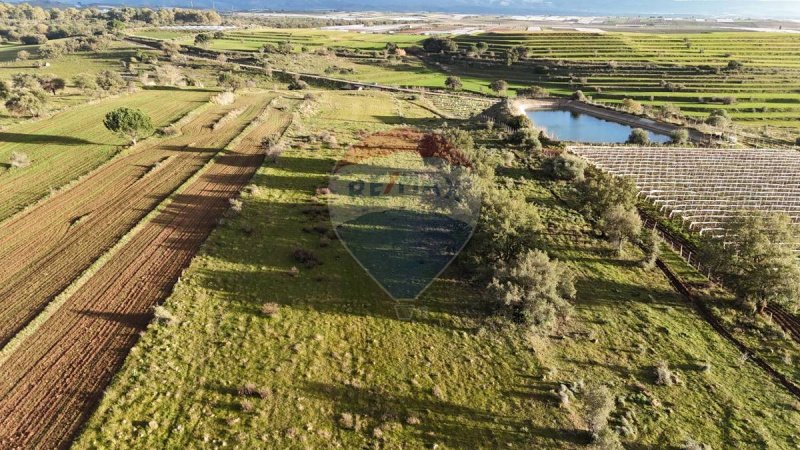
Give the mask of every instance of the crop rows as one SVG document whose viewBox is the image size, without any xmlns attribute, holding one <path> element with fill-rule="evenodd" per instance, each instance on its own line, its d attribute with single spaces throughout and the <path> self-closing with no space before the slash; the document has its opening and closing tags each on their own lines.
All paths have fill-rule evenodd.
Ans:
<svg viewBox="0 0 800 450">
<path fill-rule="evenodd" d="M 268 120 L 251 130 L 237 148 L 220 157 L 198 178 L 173 198 L 168 207 L 140 231 L 48 320 L 30 338 L 23 351 L 17 351 L 4 363 L 2 370 L 6 375 L 0 383 L 0 420 L 5 425 L 0 432 L 0 446 L 28 447 L 32 446 L 53 448 L 66 445 L 99 398 L 151 317 L 153 306 L 164 299 L 194 254 L 229 206 L 229 202 L 250 179 L 262 162 L 265 155 L 260 144 L 263 137 L 281 132 L 291 121 L 290 113 L 269 108 Z M 212 144 L 218 145 L 234 136 L 233 128 L 213 132 L 199 132 L 200 138 L 221 134 Z M 253 96 L 252 106 L 263 105 L 264 96 Z"/>
<path fill-rule="evenodd" d="M 0 344 L 5 344 L 58 294 L 160 202 L 201 167 L 243 128 L 241 123 L 251 120 L 263 106 L 265 96 L 244 96 L 233 105 L 215 108 L 199 115 L 182 128 L 182 135 L 144 145 L 131 154 L 114 160 L 70 189 L 49 199 L 36 207 L 7 221 L 0 231 L 0 259 L 3 263 L 0 272 Z M 211 132 L 210 126 L 231 109 L 246 107 L 240 122 L 230 123 Z"/>
</svg>

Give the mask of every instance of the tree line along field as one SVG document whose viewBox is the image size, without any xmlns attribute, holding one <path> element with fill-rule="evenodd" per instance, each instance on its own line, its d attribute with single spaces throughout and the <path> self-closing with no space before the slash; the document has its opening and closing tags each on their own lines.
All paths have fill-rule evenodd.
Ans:
<svg viewBox="0 0 800 450">
<path fill-rule="evenodd" d="M 569 95 L 579 89 L 596 101 L 619 105 L 627 97 L 652 106 L 673 104 L 689 117 L 703 118 L 716 109 L 726 109 L 737 123 L 750 127 L 767 126 L 795 128 L 800 117 L 800 37 L 783 33 L 721 32 L 685 34 L 537 32 L 533 33 L 488 33 L 453 37 L 463 52 L 479 42 L 487 43 L 489 49 L 479 58 L 433 58 L 441 64 L 427 64 L 414 57 L 404 57 L 397 61 L 371 57 L 367 54 L 354 58 L 306 57 L 304 61 L 297 61 L 297 56 L 270 55 L 277 67 L 292 66 L 319 73 L 331 67 L 352 68 L 352 72 L 340 71 L 336 77 L 391 85 L 442 88 L 449 73 L 461 76 L 465 90 L 490 93 L 488 86 L 493 79 L 507 80 L 512 90 L 538 84 L 556 95 Z M 267 43 L 291 42 L 296 52 L 305 46 L 310 52 L 319 47 L 381 50 L 387 42 L 395 42 L 402 48 L 419 44 L 424 36 L 396 34 L 366 34 L 313 30 L 262 30 L 258 31 L 229 31 L 211 42 L 211 49 L 255 51 Z M 505 65 L 505 53 L 513 47 L 525 47 L 529 53 L 528 57 L 510 66 Z M 731 60 L 743 64 L 740 70 L 725 70 Z"/>
<path fill-rule="evenodd" d="M 600 382 L 610 387 L 615 399 L 611 421 L 628 443 L 672 449 L 693 438 L 713 447 L 791 448 L 796 445 L 800 415 L 796 401 L 716 334 L 674 290 L 660 272 L 638 266 L 639 252 L 634 247 L 620 257 L 610 255 L 606 246 L 590 234 L 591 225 L 555 197 L 550 183 L 526 154 L 513 154 L 512 162 L 498 168 L 495 182 L 518 190 L 538 208 L 545 222 L 547 250 L 578 272 L 579 282 L 574 317 L 557 334 L 526 338 L 514 327 L 491 326 L 482 318 L 486 312 L 485 288 L 470 283 L 458 263 L 442 275 L 420 299 L 413 321 L 396 320 L 394 305 L 335 240 L 322 243 L 330 228 L 319 186 L 326 186 L 332 166 L 365 134 L 400 126 L 439 127 L 445 120 L 404 96 L 373 92 L 321 91 L 292 125 L 282 141 L 289 146 L 275 162 L 268 161 L 256 174 L 240 214 L 216 229 L 163 306 L 175 321 L 154 323 L 133 351 L 74 447 L 84 448 L 124 446 L 179 447 L 201 441 L 210 446 L 289 448 L 317 447 L 512 448 L 575 448 L 587 445 L 580 393 L 563 405 L 555 394 L 561 383 L 575 388 Z M 666 360 L 678 381 L 669 386 L 654 383 L 654 364 Z M 297 247 L 311 250 L 322 263 L 309 268 L 292 257 Z M 336 135 L 338 145 L 317 144 L 308 137 L 324 132 Z M 488 139 L 491 152 L 501 151 Z"/>
<path fill-rule="evenodd" d="M 97 101 L 90 104 L 75 107 L 47 118 L 27 122 L 6 128 L 0 132 L 0 220 L 5 219 L 46 195 L 53 189 L 57 189 L 100 166 L 118 153 L 127 142 L 109 131 L 103 126 L 102 119 L 106 113 L 120 106 L 138 108 L 150 115 L 155 126 L 159 127 L 167 125 L 179 119 L 192 110 L 206 103 L 213 92 L 200 89 L 184 89 L 154 88 Z M 31 166 L 23 170 L 11 170 L 7 163 L 13 151 L 26 154 L 31 159 Z"/>
</svg>

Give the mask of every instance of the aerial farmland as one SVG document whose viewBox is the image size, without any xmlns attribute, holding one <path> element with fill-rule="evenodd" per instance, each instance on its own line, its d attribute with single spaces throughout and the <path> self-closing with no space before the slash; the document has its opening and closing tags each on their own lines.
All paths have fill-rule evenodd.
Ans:
<svg viewBox="0 0 800 450">
<path fill-rule="evenodd" d="M 350 12 L 218 12 L 214 9 L 49 7 L 0 3 L 0 449 L 57 448 L 256 448 L 788 449 L 800 447 L 800 244 L 797 157 L 800 145 L 800 27 L 792 17 L 695 19 L 684 16 Z"/>
</svg>

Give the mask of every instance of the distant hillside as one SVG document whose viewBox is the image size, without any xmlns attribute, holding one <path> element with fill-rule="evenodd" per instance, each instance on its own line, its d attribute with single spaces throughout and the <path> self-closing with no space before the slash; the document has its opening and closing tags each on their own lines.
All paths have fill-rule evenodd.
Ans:
<svg viewBox="0 0 800 450">
<path fill-rule="evenodd" d="M 220 10 L 284 10 L 303 11 L 326 10 L 363 11 L 365 10 L 461 12 L 465 13 L 504 14 L 601 15 L 675 15 L 728 16 L 766 18 L 800 18 L 800 4 L 795 0 L 710 0 L 696 1 L 674 0 L 548 0 L 449 0 L 445 2 L 432 2 L 424 0 L 276 0 L 268 2 L 257 0 L 108 0 L 100 2 L 84 2 L 108 5 L 142 5 L 154 7 L 173 6 L 215 7 Z"/>
</svg>

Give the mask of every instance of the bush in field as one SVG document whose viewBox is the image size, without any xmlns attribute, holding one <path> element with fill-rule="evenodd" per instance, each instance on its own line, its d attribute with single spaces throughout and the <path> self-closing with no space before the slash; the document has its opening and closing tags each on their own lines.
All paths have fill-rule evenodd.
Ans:
<svg viewBox="0 0 800 450">
<path fill-rule="evenodd" d="M 54 95 L 60 90 L 64 90 L 66 87 L 66 81 L 62 78 L 56 77 L 52 75 L 44 75 L 39 77 L 39 84 L 41 88 L 52 93 Z"/>
<path fill-rule="evenodd" d="M 456 76 L 448 76 L 445 81 L 445 86 L 449 89 L 457 91 L 461 90 L 463 88 L 463 84 L 460 78 Z"/>
<path fill-rule="evenodd" d="M 20 61 L 26 61 L 30 58 L 31 54 L 26 50 L 22 50 L 18 52 L 17 51 L 16 59 Z"/>
<path fill-rule="evenodd" d="M 525 115 L 515 115 L 506 120 L 505 124 L 513 130 L 518 130 L 528 128 L 532 128 L 533 124 L 531 120 Z"/>
<path fill-rule="evenodd" d="M 244 86 L 244 80 L 242 77 L 231 72 L 220 72 L 217 78 L 218 85 L 223 88 L 230 91 L 234 92 L 240 89 Z"/>
<path fill-rule="evenodd" d="M 153 125 L 150 117 L 140 110 L 126 107 L 120 107 L 106 114 L 103 122 L 106 128 L 115 133 L 128 137 L 132 142 L 132 144 L 136 144 L 138 138 L 153 131 Z"/>
<path fill-rule="evenodd" d="M 670 143 L 673 145 L 686 145 L 689 141 L 689 131 L 684 128 L 680 128 L 670 133 Z"/>
<path fill-rule="evenodd" d="M 98 88 L 95 78 L 91 75 L 86 73 L 82 73 L 74 76 L 72 81 L 75 86 L 85 91 L 92 91 Z"/>
<path fill-rule="evenodd" d="M 48 40 L 46 36 L 42 34 L 28 34 L 20 36 L 20 42 L 26 45 L 38 45 L 45 44 Z"/>
<path fill-rule="evenodd" d="M 548 97 L 548 91 L 544 88 L 537 86 L 530 86 L 530 87 L 517 90 L 517 95 L 521 97 L 534 98 Z"/>
<path fill-rule="evenodd" d="M 596 435 L 607 427 L 609 417 L 614 408 L 614 400 L 612 395 L 607 386 L 597 386 L 589 387 L 585 392 L 583 400 L 583 415 L 590 432 Z"/>
<path fill-rule="evenodd" d="M 644 256 L 641 263 L 643 268 L 650 269 L 654 267 L 661 251 L 661 239 L 656 230 L 652 229 L 643 229 L 641 235 L 640 239 L 643 249 Z"/>
<path fill-rule="evenodd" d="M 0 80 L 0 99 L 7 99 L 12 93 L 11 87 L 9 83 L 8 82 L 4 80 Z"/>
<path fill-rule="evenodd" d="M 31 163 L 30 159 L 27 154 L 20 152 L 15 151 L 11 153 L 9 160 L 9 164 L 11 168 L 24 168 L 29 167 Z"/>
<path fill-rule="evenodd" d="M 706 120 L 706 123 L 712 126 L 720 128 L 724 128 L 728 126 L 731 122 L 730 117 L 727 111 L 723 109 L 718 109 L 711 112 Z"/>
<path fill-rule="evenodd" d="M 568 180 L 583 181 L 585 172 L 587 166 L 586 161 L 579 157 L 565 153 L 546 159 L 543 164 L 543 168 L 546 173 L 555 179 Z"/>
<path fill-rule="evenodd" d="M 508 136 L 508 142 L 512 144 L 521 146 L 527 148 L 534 148 L 541 149 L 541 143 L 539 139 L 539 131 L 531 128 L 519 128 Z"/>
<path fill-rule="evenodd" d="M 626 111 L 636 114 L 640 114 L 644 111 L 643 105 L 639 102 L 629 98 L 625 98 L 622 103 L 622 108 Z"/>
<path fill-rule="evenodd" d="M 426 39 L 421 42 L 422 47 L 426 52 L 431 53 L 445 53 L 454 52 L 458 50 L 458 46 L 456 42 L 449 38 L 431 37 Z"/>
<path fill-rule="evenodd" d="M 126 85 L 125 81 L 120 74 L 114 71 L 104 70 L 98 74 L 95 81 L 98 87 L 106 91 L 110 91 L 119 89 Z"/>
<path fill-rule="evenodd" d="M 714 239 L 705 244 L 705 259 L 712 265 L 712 271 L 721 277 L 726 285 L 733 290 L 740 302 L 756 311 L 761 311 L 770 303 L 784 304 L 791 307 L 800 304 L 800 268 L 794 251 L 800 244 L 789 217 L 785 215 L 754 211 L 746 211 L 731 218 L 723 225 L 728 235 L 723 239 Z"/>
<path fill-rule="evenodd" d="M 292 79 L 287 86 L 289 90 L 304 90 L 309 88 L 309 87 L 308 83 L 301 79 L 299 76 L 295 75 Z"/>
<path fill-rule="evenodd" d="M 175 86 L 179 84 L 183 78 L 183 74 L 179 68 L 170 64 L 163 64 L 155 68 L 156 78 L 161 85 L 166 86 Z"/>
<path fill-rule="evenodd" d="M 659 116 L 665 119 L 676 118 L 683 116 L 679 107 L 670 103 L 667 103 L 659 106 L 658 111 Z"/>
<path fill-rule="evenodd" d="M 734 60 L 730 60 L 725 68 L 730 71 L 736 71 L 742 69 L 744 66 L 744 64 L 738 61 Z"/>
<path fill-rule="evenodd" d="M 640 217 L 635 208 L 626 208 L 621 205 L 615 205 L 604 212 L 599 223 L 601 229 L 612 244 L 616 247 L 618 252 L 622 251 L 623 246 L 626 241 L 634 239 L 640 234 L 642 222 Z"/>
<path fill-rule="evenodd" d="M 671 386 L 674 381 L 674 376 L 671 371 L 666 361 L 659 361 L 656 366 L 655 371 L 656 380 L 656 384 L 660 385 Z"/>
<path fill-rule="evenodd" d="M 269 302 L 263 304 L 261 308 L 261 312 L 267 317 L 273 317 L 278 314 L 280 306 L 276 303 Z"/>
<path fill-rule="evenodd" d="M 587 450 L 625 450 L 625 447 L 623 446 L 617 433 L 605 427 L 603 430 L 593 434 L 593 442 L 588 446 Z"/>
<path fill-rule="evenodd" d="M 508 264 L 500 264 L 489 287 L 492 296 L 505 314 L 516 321 L 523 323 L 534 331 L 547 331 L 555 327 L 558 321 L 568 317 L 571 307 L 569 302 L 575 295 L 574 276 L 566 265 L 557 261 L 551 261 L 547 254 L 538 250 L 527 250 Z"/>
<path fill-rule="evenodd" d="M 18 90 L 12 93 L 5 102 L 5 106 L 9 113 L 15 116 L 38 116 L 44 108 L 45 102 L 45 94 L 40 88 L 34 89 L 24 89 Z"/>
<path fill-rule="evenodd" d="M 233 92 L 227 91 L 217 94 L 211 97 L 210 101 L 215 104 L 222 105 L 229 105 L 234 103 L 236 96 Z"/>
<path fill-rule="evenodd" d="M 207 48 L 211 43 L 213 39 L 212 35 L 205 33 L 200 33 L 195 36 L 194 41 L 195 45 L 203 48 Z"/>
<path fill-rule="evenodd" d="M 312 268 L 315 266 L 323 264 L 318 256 L 312 251 L 304 248 L 298 247 L 293 251 L 292 255 L 295 261 L 299 263 L 303 264 L 308 268 Z"/>
<path fill-rule="evenodd" d="M 795 144 L 796 146 L 800 146 L 800 137 L 796 138 Z"/>
<path fill-rule="evenodd" d="M 160 43 L 161 50 L 163 51 L 165 55 L 170 56 L 179 53 L 181 49 L 181 45 L 178 42 L 170 40 L 165 40 Z"/>
<path fill-rule="evenodd" d="M 646 130 L 639 128 L 634 128 L 631 132 L 626 142 L 626 143 L 630 144 L 639 145 L 650 145 L 650 140 L 648 132 Z"/>
<path fill-rule="evenodd" d="M 490 83 L 489 88 L 493 91 L 499 94 L 504 94 L 508 89 L 508 84 L 506 81 L 502 80 L 495 80 Z"/>
<path fill-rule="evenodd" d="M 574 100 L 582 102 L 586 102 L 589 100 L 581 90 L 577 90 L 572 94 L 571 98 Z"/>
</svg>

